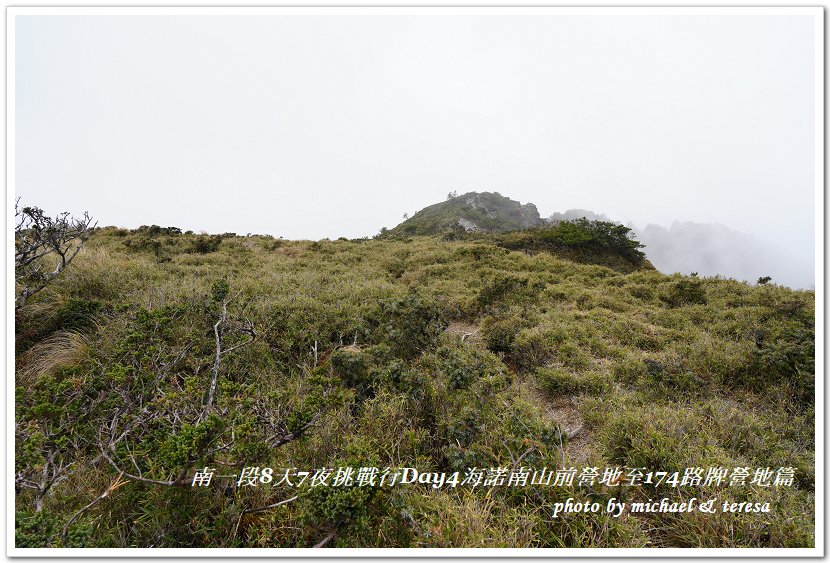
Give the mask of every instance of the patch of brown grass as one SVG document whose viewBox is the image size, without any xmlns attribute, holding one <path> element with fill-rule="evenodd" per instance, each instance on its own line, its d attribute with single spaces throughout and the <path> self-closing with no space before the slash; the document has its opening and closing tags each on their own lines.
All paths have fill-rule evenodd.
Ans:
<svg viewBox="0 0 830 563">
<path fill-rule="evenodd" d="M 31 347 L 17 362 L 16 377 L 16 385 L 27 387 L 31 386 L 40 376 L 55 374 L 58 370 L 76 365 L 81 362 L 88 352 L 89 346 L 86 338 L 81 333 L 70 331 L 59 331 Z"/>
</svg>

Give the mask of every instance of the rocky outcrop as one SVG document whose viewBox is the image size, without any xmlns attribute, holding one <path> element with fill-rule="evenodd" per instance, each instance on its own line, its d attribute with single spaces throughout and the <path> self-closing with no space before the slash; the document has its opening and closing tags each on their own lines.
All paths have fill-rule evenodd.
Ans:
<svg viewBox="0 0 830 563">
<path fill-rule="evenodd" d="M 494 192 L 470 192 L 459 196 L 452 197 L 445 201 L 426 207 L 399 225 L 387 232 L 384 236 L 405 235 L 428 235 L 461 230 L 465 232 L 494 233 L 526 229 L 545 224 L 534 203 L 523 204 Z"/>
</svg>

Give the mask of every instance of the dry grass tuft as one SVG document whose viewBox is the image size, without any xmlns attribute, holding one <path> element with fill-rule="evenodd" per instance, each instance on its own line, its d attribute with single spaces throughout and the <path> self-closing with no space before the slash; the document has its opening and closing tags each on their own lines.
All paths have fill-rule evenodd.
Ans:
<svg viewBox="0 0 830 563">
<path fill-rule="evenodd" d="M 31 347 L 19 360 L 16 371 L 16 384 L 20 386 L 29 387 L 39 378 L 44 375 L 52 375 L 61 369 L 71 367 L 80 363 L 88 353 L 89 345 L 85 336 L 77 332 L 71 331 L 60 331 Z"/>
</svg>

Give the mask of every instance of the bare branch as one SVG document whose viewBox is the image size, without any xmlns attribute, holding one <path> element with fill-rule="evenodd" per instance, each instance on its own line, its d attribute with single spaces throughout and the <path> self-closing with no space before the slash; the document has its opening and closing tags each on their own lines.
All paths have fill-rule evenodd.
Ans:
<svg viewBox="0 0 830 563">
<path fill-rule="evenodd" d="M 243 510 L 242 514 L 249 514 L 261 512 L 269 510 L 288 503 L 292 502 L 298 498 L 298 494 L 292 497 L 279 502 L 267 505 L 259 508 L 247 509 Z"/>
<path fill-rule="evenodd" d="M 115 461 L 102 450 L 101 455 L 109 462 L 111 466 L 123 476 L 124 476 L 131 480 L 151 484 L 166 486 L 184 486 L 189 484 L 189 480 L 180 477 L 176 479 L 166 481 L 146 478 L 139 475 L 131 474 L 123 470 L 117 465 Z"/>
<path fill-rule="evenodd" d="M 222 338 L 220 329 L 225 322 L 227 315 L 227 300 L 223 300 L 222 305 L 222 312 L 219 319 L 214 325 L 215 344 L 216 348 L 215 354 L 215 358 L 212 370 L 212 377 L 208 395 L 202 415 L 203 418 L 214 401 L 222 353 Z"/>
<path fill-rule="evenodd" d="M 313 547 L 316 548 L 322 548 L 326 546 L 331 541 L 336 537 L 336 530 L 333 530 L 322 540 Z"/>
<path fill-rule="evenodd" d="M 93 224 L 92 218 L 85 212 L 82 218 L 73 218 L 67 213 L 60 214 L 53 219 L 46 216 L 42 210 L 36 207 L 26 207 L 19 209 L 19 198 L 15 206 L 16 225 L 15 232 L 15 281 L 21 288 L 15 298 L 15 310 L 19 310 L 26 302 L 28 298 L 42 290 L 72 262 L 88 239 L 97 223 Z M 58 258 L 55 268 L 50 272 L 45 271 L 43 261 L 50 253 Z"/>
<path fill-rule="evenodd" d="M 252 322 L 246 319 L 242 328 L 238 328 L 238 331 L 248 335 L 248 340 L 245 341 L 222 351 L 222 355 L 229 353 L 237 349 L 248 345 L 256 339 L 257 335 Z"/>
<path fill-rule="evenodd" d="M 69 528 L 75 520 L 83 514 L 83 513 L 116 490 L 130 481 L 121 480 L 124 474 L 122 471 L 114 482 L 99 496 L 75 513 L 65 524 L 61 532 L 61 540 L 62 544 L 66 545 L 66 538 Z"/>
<path fill-rule="evenodd" d="M 579 427 L 571 431 L 567 432 L 566 433 L 567 436 L 569 440 L 571 440 L 575 439 L 584 433 L 586 429 L 584 425 L 580 425 Z"/>
<path fill-rule="evenodd" d="M 462 335 L 461 340 L 462 342 L 478 333 L 480 329 L 478 329 L 472 332 L 463 332 Z"/>
<path fill-rule="evenodd" d="M 284 435 L 274 441 L 269 443 L 269 448 L 275 448 L 283 445 L 302 436 L 307 430 L 314 426 L 321 416 L 321 413 L 317 413 L 310 421 L 294 432 Z"/>
<path fill-rule="evenodd" d="M 240 295 L 239 291 L 237 294 L 230 298 L 223 299 L 222 304 L 222 310 L 219 318 L 214 325 L 215 349 L 215 354 L 214 361 L 211 372 L 212 375 L 208 395 L 201 414 L 199 420 L 203 420 L 212 406 L 215 400 L 216 391 L 222 356 L 250 344 L 257 338 L 257 334 L 251 321 L 246 319 L 238 330 L 243 333 L 248 335 L 248 339 L 227 349 L 223 349 L 224 339 L 224 329 L 227 322 L 227 308 L 229 303 Z"/>
</svg>

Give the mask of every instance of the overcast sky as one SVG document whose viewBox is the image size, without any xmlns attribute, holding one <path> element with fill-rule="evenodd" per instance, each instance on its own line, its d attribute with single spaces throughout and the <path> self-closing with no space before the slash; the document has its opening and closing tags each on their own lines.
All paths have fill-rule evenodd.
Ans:
<svg viewBox="0 0 830 563">
<path fill-rule="evenodd" d="M 16 26 L 16 192 L 25 202 L 50 211 L 90 212 L 102 225 L 160 224 L 210 232 L 267 233 L 288 238 L 360 237 L 399 223 L 402 215 L 444 199 L 449 191 L 493 191 L 537 205 L 542 215 L 581 207 L 641 226 L 679 221 L 719 222 L 767 241 L 776 239 L 813 264 L 815 199 L 814 24 L 810 16 L 465 16 L 187 16 L 17 16 Z"/>
</svg>

